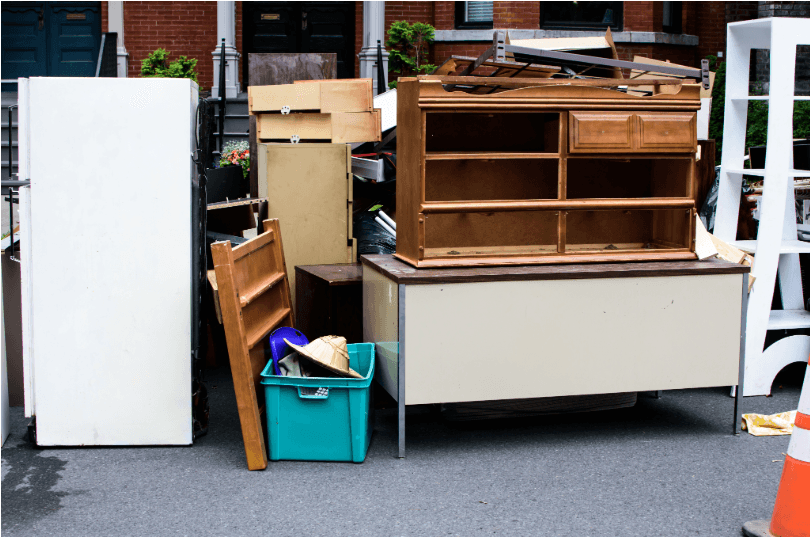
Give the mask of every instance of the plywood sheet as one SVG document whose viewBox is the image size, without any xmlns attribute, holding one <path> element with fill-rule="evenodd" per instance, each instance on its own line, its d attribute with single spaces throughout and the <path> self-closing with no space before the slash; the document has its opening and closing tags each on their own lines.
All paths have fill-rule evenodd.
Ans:
<svg viewBox="0 0 810 537">
<path fill-rule="evenodd" d="M 248 53 L 249 85 L 254 86 L 259 86 L 281 84 L 290 84 L 298 80 L 337 79 L 337 53 Z"/>
<path fill-rule="evenodd" d="M 274 114 L 261 114 L 258 118 L 258 131 L 260 140 L 290 140 L 293 136 L 297 136 L 302 140 L 332 140 L 332 122 L 330 114 L 312 113 L 293 113 L 288 115 Z"/>
<path fill-rule="evenodd" d="M 354 262 L 352 258 L 353 248 L 349 241 L 351 206 L 349 180 L 351 155 L 349 144 L 259 144 L 258 151 L 266 154 L 260 160 L 264 167 L 258 174 L 265 185 L 270 217 L 279 219 L 284 232 L 284 244 L 288 275 L 291 279 L 290 286 L 294 293 L 295 266 Z"/>
</svg>

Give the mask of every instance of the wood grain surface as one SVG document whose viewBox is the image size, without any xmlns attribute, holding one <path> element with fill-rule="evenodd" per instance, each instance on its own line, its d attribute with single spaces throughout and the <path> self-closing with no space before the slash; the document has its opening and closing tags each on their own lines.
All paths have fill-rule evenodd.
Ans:
<svg viewBox="0 0 810 537">
<path fill-rule="evenodd" d="M 363 255 L 360 260 L 364 267 L 377 271 L 398 283 L 411 284 L 429 284 L 526 280 L 546 280 L 643 277 L 713 274 L 740 274 L 749 272 L 751 268 L 715 259 L 700 261 L 684 261 L 584 264 L 550 265 L 534 265 L 448 268 L 415 268 L 389 255 Z"/>
</svg>

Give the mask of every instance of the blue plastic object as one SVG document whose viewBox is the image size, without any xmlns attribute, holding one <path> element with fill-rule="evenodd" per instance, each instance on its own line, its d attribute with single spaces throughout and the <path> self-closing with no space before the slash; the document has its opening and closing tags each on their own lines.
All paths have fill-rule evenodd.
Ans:
<svg viewBox="0 0 810 537">
<path fill-rule="evenodd" d="M 269 344 L 271 351 L 273 371 L 275 375 L 281 375 L 280 369 L 277 363 L 288 354 L 290 350 L 288 345 L 284 340 L 285 338 L 293 344 L 301 346 L 306 346 L 309 342 L 306 336 L 299 331 L 291 327 L 281 327 L 272 332 L 269 337 Z"/>
<path fill-rule="evenodd" d="M 348 344 L 350 367 L 362 375 L 363 379 L 275 376 L 270 362 L 261 373 L 261 383 L 264 387 L 268 435 L 269 459 L 274 460 L 347 461 L 359 463 L 365 459 L 373 430 L 373 416 L 371 404 L 371 384 L 374 372 L 374 344 L 370 343 Z"/>
</svg>

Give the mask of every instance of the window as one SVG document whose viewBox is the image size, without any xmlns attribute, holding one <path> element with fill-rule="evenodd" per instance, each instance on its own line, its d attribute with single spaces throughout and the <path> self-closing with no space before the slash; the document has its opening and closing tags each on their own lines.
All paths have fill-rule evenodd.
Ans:
<svg viewBox="0 0 810 537">
<path fill-rule="evenodd" d="M 584 2 L 541 2 L 541 27 L 547 29 L 563 29 L 598 30 L 610 28 L 614 30 L 621 30 L 622 24 L 623 2 L 613 2 L 588 1 Z"/>
<path fill-rule="evenodd" d="M 455 2 L 455 27 L 459 29 L 488 29 L 493 28 L 493 1 L 470 1 L 468 2 Z"/>
<path fill-rule="evenodd" d="M 682 33 L 682 2 L 663 1 L 663 31 L 669 33 L 673 33 L 677 34 Z"/>
</svg>

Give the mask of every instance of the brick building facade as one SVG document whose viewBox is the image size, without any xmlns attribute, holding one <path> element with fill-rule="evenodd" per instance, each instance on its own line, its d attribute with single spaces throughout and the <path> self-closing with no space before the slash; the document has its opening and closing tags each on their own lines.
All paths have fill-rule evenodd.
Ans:
<svg viewBox="0 0 810 537">
<path fill-rule="evenodd" d="M 680 6 L 681 33 L 666 32 L 664 26 L 664 4 L 660 2 L 624 2 L 621 19 L 613 34 L 620 58 L 629 60 L 638 55 L 699 67 L 700 59 L 725 50 L 726 23 L 781 14 L 781 3 L 708 1 L 704 2 L 674 2 Z M 212 53 L 219 42 L 217 3 L 194 1 L 164 2 L 124 1 L 123 6 L 123 44 L 128 55 L 127 76 L 139 76 L 141 60 L 158 47 L 170 50 L 172 58 L 183 55 L 198 59 L 197 70 L 201 87 L 208 90 L 215 82 L 215 68 Z M 456 2 L 444 1 L 387 1 L 384 10 L 384 29 L 399 20 L 432 24 L 436 29 L 436 40 L 430 49 L 432 63 L 439 64 L 451 55 L 477 56 L 491 44 L 492 29 L 481 30 L 457 29 Z M 492 28 L 518 31 L 518 37 L 556 37 L 572 35 L 602 35 L 604 30 L 581 31 L 542 28 L 544 2 L 520 2 L 494 1 L 492 5 Z M 360 72 L 360 62 L 356 59 L 363 46 L 364 24 L 364 2 L 352 2 L 354 35 L 350 37 L 354 45 L 353 69 L 356 77 Z M 243 2 L 236 1 L 234 10 L 235 51 L 246 61 L 243 52 L 253 35 L 244 35 Z M 107 2 L 102 2 L 102 31 L 109 31 Z M 243 91 L 243 69 L 239 69 L 238 78 Z M 791 16 L 809 16 L 793 9 Z"/>
</svg>

